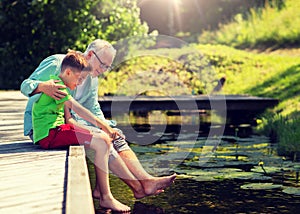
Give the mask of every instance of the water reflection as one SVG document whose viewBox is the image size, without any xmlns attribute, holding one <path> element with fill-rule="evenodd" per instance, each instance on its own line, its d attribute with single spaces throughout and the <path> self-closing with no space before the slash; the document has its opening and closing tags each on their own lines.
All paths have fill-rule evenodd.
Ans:
<svg viewBox="0 0 300 214">
<path fill-rule="evenodd" d="M 154 144 L 142 145 L 137 142 L 147 137 L 147 131 L 137 132 L 135 137 L 132 136 L 131 148 L 135 151 L 144 168 L 153 175 L 163 175 L 175 172 L 179 175 L 175 183 L 163 193 L 140 200 L 135 200 L 131 191 L 120 179 L 112 175 L 110 181 L 113 195 L 119 200 L 132 208 L 132 213 L 152 214 L 161 213 L 296 213 L 300 208 L 300 187 L 296 180 L 296 174 L 294 168 L 294 163 L 284 160 L 276 154 L 276 145 L 270 143 L 266 137 L 251 135 L 238 135 L 237 130 L 235 126 L 231 134 L 209 138 L 187 131 L 183 132 L 181 139 L 176 138 L 176 132 L 167 132 L 162 135 L 154 129 L 153 134 L 161 137 Z M 108 213 L 100 208 L 98 202 L 94 200 L 96 213 Z M 90 174 L 92 186 L 94 186 L 94 171 L 89 163 Z M 294 188 L 293 193 L 287 188 Z M 156 128 L 152 124 L 151 129 Z M 191 120 L 186 123 L 192 124 Z M 258 163 L 263 163 L 263 167 Z"/>
</svg>

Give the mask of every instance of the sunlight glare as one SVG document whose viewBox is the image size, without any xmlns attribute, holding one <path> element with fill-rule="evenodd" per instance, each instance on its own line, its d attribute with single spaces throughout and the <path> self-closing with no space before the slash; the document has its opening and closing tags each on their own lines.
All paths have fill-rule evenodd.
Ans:
<svg viewBox="0 0 300 214">
<path fill-rule="evenodd" d="M 175 5 L 176 5 L 180 4 L 181 0 L 172 0 Z"/>
<path fill-rule="evenodd" d="M 181 31 L 182 27 L 181 19 L 180 14 L 180 7 L 182 2 L 180 1 L 182 0 L 171 0 L 173 4 L 173 12 L 172 10 L 173 14 L 174 12 L 173 19 L 175 18 L 175 19 L 178 24 L 179 31 Z"/>
</svg>

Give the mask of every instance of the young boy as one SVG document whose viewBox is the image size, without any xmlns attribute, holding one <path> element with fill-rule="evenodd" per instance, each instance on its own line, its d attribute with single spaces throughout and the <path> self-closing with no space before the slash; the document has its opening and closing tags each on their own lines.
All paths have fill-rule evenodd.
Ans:
<svg viewBox="0 0 300 214">
<path fill-rule="evenodd" d="M 111 141 L 119 134 L 117 132 L 104 122 L 96 117 L 89 111 L 83 107 L 72 98 L 66 88 L 61 89 L 68 95 L 60 100 L 56 100 L 45 94 L 41 94 L 40 98 L 34 103 L 32 112 L 33 132 L 34 133 L 33 138 L 35 144 L 39 144 L 43 149 L 50 149 L 67 147 L 71 145 L 83 145 L 87 148 L 95 150 L 95 166 L 98 185 L 101 191 L 100 196 L 100 205 L 115 211 L 129 212 L 131 208 L 123 204 L 114 198 L 110 190 L 108 175 L 108 159 L 109 153 L 112 149 Z M 69 89 L 74 90 L 84 79 L 88 73 L 88 66 L 86 61 L 82 55 L 74 51 L 70 51 L 63 60 L 59 76 L 51 76 L 51 79 L 58 80 L 60 84 L 67 86 Z M 64 123 L 68 120 L 69 114 L 64 114 L 64 109 L 71 109 L 83 118 L 102 129 L 103 131 L 91 134 L 91 132 L 85 129 L 69 124 Z"/>
</svg>

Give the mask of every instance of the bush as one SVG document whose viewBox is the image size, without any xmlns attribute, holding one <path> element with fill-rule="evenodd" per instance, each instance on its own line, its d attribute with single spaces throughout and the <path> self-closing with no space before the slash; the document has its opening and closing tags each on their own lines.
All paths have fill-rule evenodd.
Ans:
<svg viewBox="0 0 300 214">
<path fill-rule="evenodd" d="M 300 116 L 291 117 L 283 116 L 279 114 L 265 114 L 259 129 L 260 132 L 270 137 L 272 143 L 278 143 L 277 151 L 279 155 L 286 156 L 290 157 L 294 162 L 300 159 L 300 125 L 299 127 L 300 121 Z M 299 115 L 299 112 L 295 112 L 294 115 Z"/>
<path fill-rule="evenodd" d="M 104 39 L 112 42 L 122 38 L 137 35 L 144 35 L 148 33 L 148 26 L 140 21 L 138 8 L 135 0 L 129 1 L 99 0 L 43 0 L 21 1 L 2 0 L 0 3 L 0 23 L 1 27 L 0 32 L 0 67 L 1 71 L 0 80 L 0 89 L 19 89 L 21 82 L 31 74 L 38 65 L 42 59 L 52 54 L 62 53 L 66 53 L 68 48 L 84 51 L 87 45 L 96 38 Z"/>
</svg>

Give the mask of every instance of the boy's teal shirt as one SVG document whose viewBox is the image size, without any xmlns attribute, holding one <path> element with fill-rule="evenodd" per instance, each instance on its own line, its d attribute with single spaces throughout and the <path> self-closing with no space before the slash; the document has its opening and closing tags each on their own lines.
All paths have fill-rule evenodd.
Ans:
<svg viewBox="0 0 300 214">
<path fill-rule="evenodd" d="M 48 57 L 42 61 L 35 71 L 31 74 L 29 78 L 23 81 L 21 85 L 21 91 L 25 96 L 29 97 L 27 105 L 25 110 L 24 117 L 24 134 L 25 136 L 29 135 L 32 129 L 32 109 L 33 103 L 37 101 L 41 95 L 41 93 L 31 96 L 32 92 L 37 88 L 39 83 L 46 81 L 50 79 L 50 75 L 58 76 L 60 72 L 61 68 L 61 64 L 65 56 L 64 54 L 57 54 Z M 96 116 L 100 119 L 106 121 L 110 126 L 115 126 L 117 122 L 106 120 L 98 102 L 98 78 L 93 78 L 90 76 L 88 76 L 82 88 L 83 92 L 81 98 L 75 98 L 76 89 L 70 93 L 79 103 L 89 110 Z M 83 124 L 88 125 L 92 125 L 75 114 L 74 116 L 77 121 Z"/>
</svg>

